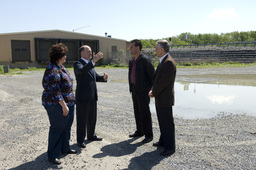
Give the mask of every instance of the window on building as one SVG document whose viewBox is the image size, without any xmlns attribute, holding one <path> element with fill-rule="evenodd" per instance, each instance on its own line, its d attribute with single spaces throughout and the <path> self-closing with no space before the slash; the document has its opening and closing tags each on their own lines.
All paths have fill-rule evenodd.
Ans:
<svg viewBox="0 0 256 170">
<path fill-rule="evenodd" d="M 112 46 L 112 52 L 117 52 L 117 46 Z"/>
</svg>

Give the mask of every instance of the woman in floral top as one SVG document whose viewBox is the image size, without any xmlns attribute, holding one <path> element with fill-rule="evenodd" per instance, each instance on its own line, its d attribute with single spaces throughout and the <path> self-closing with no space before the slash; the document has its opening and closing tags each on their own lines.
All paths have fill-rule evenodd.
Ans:
<svg viewBox="0 0 256 170">
<path fill-rule="evenodd" d="M 60 153 L 73 154 L 77 153 L 77 151 L 71 149 L 69 144 L 71 127 L 73 122 L 74 117 L 74 113 L 75 97 L 73 91 L 73 79 L 70 75 L 66 68 L 62 65 L 66 60 L 66 55 L 68 52 L 68 48 L 64 44 L 61 43 L 54 45 L 50 48 L 49 53 L 50 64 L 46 68 L 43 78 L 42 83 L 44 90 L 42 96 L 42 103 L 46 110 L 48 114 L 50 125 L 48 144 L 48 148 L 47 153 L 49 161 L 54 164 L 59 164 L 61 163 L 58 158 L 60 155 Z"/>
</svg>

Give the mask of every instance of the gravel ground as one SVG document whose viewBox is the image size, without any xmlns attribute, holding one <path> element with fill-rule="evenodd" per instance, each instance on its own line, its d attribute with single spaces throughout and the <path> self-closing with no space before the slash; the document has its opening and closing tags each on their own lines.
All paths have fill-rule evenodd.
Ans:
<svg viewBox="0 0 256 170">
<path fill-rule="evenodd" d="M 27 72 L 21 75 L 0 75 L 0 125 L 1 129 L 0 136 L 0 169 L 176 169 L 256 169 L 256 117 L 252 117 L 247 115 L 221 115 L 217 117 L 208 119 L 184 119 L 175 117 L 176 133 L 176 153 L 168 157 L 164 157 L 159 155 L 163 148 L 153 148 L 152 143 L 144 144 L 140 143 L 143 138 L 132 139 L 128 138 L 128 134 L 134 132 L 135 128 L 131 96 L 128 91 L 127 76 L 127 69 L 108 69 L 96 68 L 96 71 L 101 74 L 106 71 L 109 75 L 109 79 L 108 83 L 98 83 L 99 98 L 98 105 L 98 120 L 96 129 L 97 135 L 104 138 L 102 142 L 90 142 L 86 141 L 86 149 L 80 150 L 76 145 L 76 122 L 75 120 L 72 127 L 71 146 L 80 152 L 76 155 L 62 155 L 61 160 L 62 164 L 58 166 L 53 165 L 48 162 L 46 153 L 48 140 L 49 121 L 46 112 L 41 104 L 41 94 L 43 89 L 41 85 L 43 71 L 39 71 Z M 233 83 L 244 85 L 249 81 L 251 86 L 256 86 L 256 66 L 233 68 L 207 68 L 203 69 L 179 68 L 177 74 L 176 81 L 231 84 Z M 159 129 L 156 114 L 152 113 L 154 137 L 154 142 L 158 141 L 159 133 Z M 74 77 L 73 71 L 70 71 Z"/>
</svg>

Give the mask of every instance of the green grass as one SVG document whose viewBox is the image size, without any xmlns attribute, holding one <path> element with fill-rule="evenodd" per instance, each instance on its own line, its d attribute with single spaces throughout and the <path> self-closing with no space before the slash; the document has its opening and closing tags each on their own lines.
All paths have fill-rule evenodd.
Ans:
<svg viewBox="0 0 256 170">
<path fill-rule="evenodd" d="M 9 72 L 8 73 L 4 73 L 4 66 L 0 65 L 0 74 L 14 75 L 17 74 L 23 74 L 24 71 L 35 71 L 44 70 L 44 68 L 29 67 L 27 69 L 13 68 L 9 68 Z"/>
<path fill-rule="evenodd" d="M 103 65 L 98 67 L 101 68 L 99 67 L 105 68 L 128 68 L 128 66 L 119 64 L 107 64 L 109 65 Z"/>
<path fill-rule="evenodd" d="M 220 63 L 215 62 L 207 63 L 189 63 L 189 62 L 182 64 L 177 64 L 177 67 L 180 68 L 200 68 L 221 67 L 239 67 L 254 66 L 252 65 L 256 66 L 256 63 L 244 64 L 246 63 L 231 62 L 232 61 L 228 62 Z"/>
<path fill-rule="evenodd" d="M 44 68 L 28 67 L 27 69 L 13 68 L 9 68 L 9 72 L 8 73 L 4 73 L 4 66 L 2 65 L 0 65 L 0 74 L 11 75 L 19 74 L 23 74 L 26 71 L 36 71 L 45 70 L 45 68 Z M 129 67 L 125 65 L 113 64 L 112 65 L 108 65 L 98 66 L 95 68 L 127 68 Z M 72 71 L 73 71 L 73 67 L 66 67 L 67 70 Z"/>
<path fill-rule="evenodd" d="M 3 74 L 4 73 L 4 69 L 2 65 L 0 65 L 0 74 Z"/>
<path fill-rule="evenodd" d="M 21 70 L 21 69 L 18 68 L 12 69 L 9 68 L 9 72 L 8 73 L 4 73 L 4 67 L 2 66 L 0 66 L 0 74 L 6 74 L 10 75 L 17 74 L 23 74 Z"/>
<path fill-rule="evenodd" d="M 256 63 L 245 64 L 245 63 L 232 62 L 216 63 L 218 62 L 204 63 L 192 63 L 186 62 L 188 63 L 181 64 L 177 64 L 177 67 L 180 68 L 203 68 L 220 67 L 241 67 L 252 66 L 256 66 Z M 23 72 L 28 71 L 36 71 L 45 70 L 45 68 L 28 67 L 28 69 L 24 69 L 14 68 L 15 69 L 9 68 L 9 73 L 4 73 L 4 68 L 1 64 L 0 66 L 0 74 L 12 75 L 19 74 L 23 74 Z M 98 66 L 95 68 L 127 68 L 129 67 L 125 65 L 111 64 L 113 65 L 108 65 Z M 67 68 L 69 71 L 73 71 L 73 67 L 69 67 Z M 158 63 L 154 63 L 154 66 L 157 67 Z"/>
</svg>

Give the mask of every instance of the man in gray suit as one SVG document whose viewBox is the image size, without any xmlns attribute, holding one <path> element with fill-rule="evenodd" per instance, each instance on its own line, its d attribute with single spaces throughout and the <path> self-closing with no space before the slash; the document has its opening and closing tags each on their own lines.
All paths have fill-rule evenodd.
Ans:
<svg viewBox="0 0 256 170">
<path fill-rule="evenodd" d="M 163 145 L 164 149 L 160 154 L 164 156 L 173 154 L 175 151 L 175 127 L 173 118 L 173 114 L 172 107 L 174 104 L 174 83 L 176 75 L 176 65 L 173 59 L 169 53 L 169 43 L 165 40 L 161 40 L 156 43 L 156 47 L 155 51 L 157 56 L 160 58 L 160 62 L 155 72 L 153 79 L 153 84 L 152 89 L 149 93 L 149 97 L 155 97 L 155 103 L 156 109 L 160 130 L 161 135 L 159 141 L 152 145 L 158 147 Z"/>
<path fill-rule="evenodd" d="M 76 108 L 77 130 L 77 143 L 80 148 L 85 148 L 84 140 L 86 135 L 86 129 L 87 131 L 87 140 L 99 141 L 103 139 L 98 137 L 95 135 L 95 129 L 97 117 L 97 101 L 98 99 L 96 82 L 107 82 L 108 76 L 105 72 L 103 76 L 98 75 L 95 71 L 94 67 L 95 63 L 103 57 L 103 53 L 99 52 L 96 54 L 92 51 L 90 47 L 84 44 L 79 50 L 80 56 L 81 54 L 81 59 L 75 62 L 74 63 L 74 70 L 77 83 L 76 92 Z"/>
</svg>

